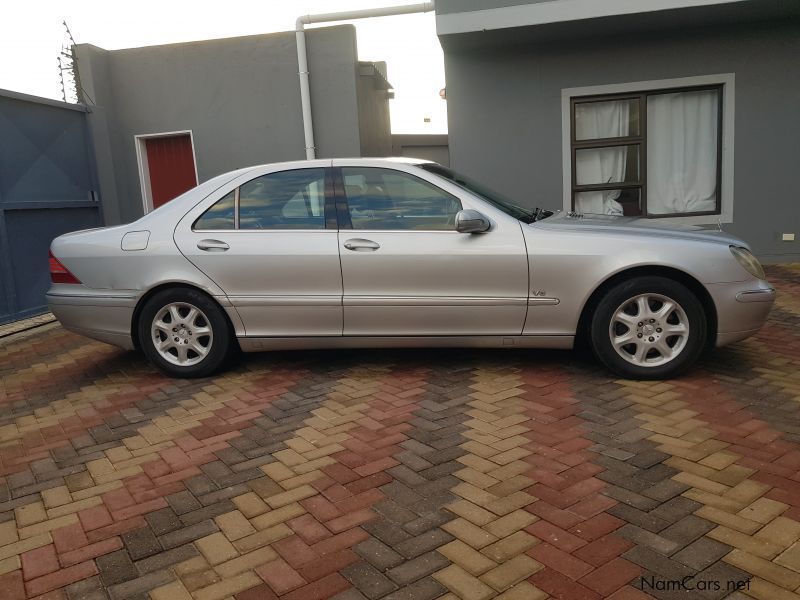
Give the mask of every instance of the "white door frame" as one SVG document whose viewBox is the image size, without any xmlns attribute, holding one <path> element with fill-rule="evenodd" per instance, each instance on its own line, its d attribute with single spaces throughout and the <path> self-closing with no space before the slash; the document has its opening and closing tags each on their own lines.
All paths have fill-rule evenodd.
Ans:
<svg viewBox="0 0 800 600">
<path fill-rule="evenodd" d="M 199 182 L 198 177 L 195 148 L 192 130 L 180 130 L 176 131 L 134 135 L 134 138 L 142 198 L 142 203 L 144 215 L 153 210 L 153 203 L 147 154 L 145 144 L 146 140 L 151 138 L 172 137 L 183 135 L 189 135 L 194 166 L 195 180 L 196 186 Z"/>
</svg>

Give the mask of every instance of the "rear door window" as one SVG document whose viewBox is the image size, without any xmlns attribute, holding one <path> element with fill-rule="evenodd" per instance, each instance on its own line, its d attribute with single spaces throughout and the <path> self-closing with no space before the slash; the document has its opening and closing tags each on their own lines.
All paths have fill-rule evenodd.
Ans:
<svg viewBox="0 0 800 600">
<path fill-rule="evenodd" d="M 239 229 L 325 229 L 325 168 L 320 168 L 290 170 L 267 174 L 252 180 L 239 187 Z"/>
</svg>

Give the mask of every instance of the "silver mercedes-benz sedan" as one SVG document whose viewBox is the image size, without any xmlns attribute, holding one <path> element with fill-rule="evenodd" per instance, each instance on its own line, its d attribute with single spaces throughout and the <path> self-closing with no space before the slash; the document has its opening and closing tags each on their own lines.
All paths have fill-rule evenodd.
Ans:
<svg viewBox="0 0 800 600">
<path fill-rule="evenodd" d="M 439 346 L 571 348 L 577 339 L 586 339 L 600 361 L 617 374 L 636 379 L 668 378 L 686 370 L 706 348 L 728 344 L 752 335 L 763 325 L 776 295 L 744 241 L 719 231 L 657 226 L 652 221 L 527 209 L 436 163 L 406 159 L 331 159 L 266 165 L 238 170 L 209 180 L 131 224 L 58 236 L 51 245 L 49 306 L 66 329 L 129 349 L 140 348 L 153 364 L 167 374 L 180 377 L 206 376 L 223 366 L 234 351 L 323 348 Z"/>
</svg>

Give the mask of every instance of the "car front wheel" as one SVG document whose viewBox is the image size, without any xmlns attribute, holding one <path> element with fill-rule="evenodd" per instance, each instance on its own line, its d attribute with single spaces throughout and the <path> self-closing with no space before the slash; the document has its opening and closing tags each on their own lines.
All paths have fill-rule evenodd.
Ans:
<svg viewBox="0 0 800 600">
<path fill-rule="evenodd" d="M 689 368 L 697 359 L 703 350 L 707 335 L 707 325 L 705 311 L 694 293 L 681 283 L 664 277 L 646 276 L 633 278 L 616 285 L 602 298 L 594 313 L 591 324 L 591 339 L 593 350 L 600 361 L 617 374 L 630 379 L 663 379 L 675 376 Z"/>
<path fill-rule="evenodd" d="M 189 378 L 209 376 L 220 368 L 229 356 L 233 343 L 229 325 L 220 307 L 211 299 L 199 291 L 183 288 L 175 288 L 160 291 L 147 301 L 140 315 L 138 326 L 138 333 L 142 349 L 149 360 L 165 374 L 175 377 Z"/>
</svg>

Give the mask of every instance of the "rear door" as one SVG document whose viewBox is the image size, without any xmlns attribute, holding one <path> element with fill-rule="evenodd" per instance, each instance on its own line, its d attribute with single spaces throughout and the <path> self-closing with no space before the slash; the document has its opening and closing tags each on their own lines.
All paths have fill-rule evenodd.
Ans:
<svg viewBox="0 0 800 600">
<path fill-rule="evenodd" d="M 252 172 L 216 193 L 185 216 L 175 230 L 175 241 L 185 256 L 223 289 L 241 316 L 248 337 L 317 336 L 340 336 L 342 332 L 342 286 L 330 171 L 320 161 L 318 166 L 264 170 L 256 176 Z"/>
<path fill-rule="evenodd" d="M 527 313 L 528 267 L 526 247 L 518 221 L 477 200 L 459 188 L 421 170 L 398 165 L 397 169 L 387 168 L 385 162 L 370 166 L 335 159 L 340 222 L 339 241 L 343 279 L 344 335 L 390 336 L 520 335 Z M 455 229 L 455 215 L 463 208 L 475 208 L 490 217 L 493 229 L 483 234 L 458 233 Z"/>
</svg>

